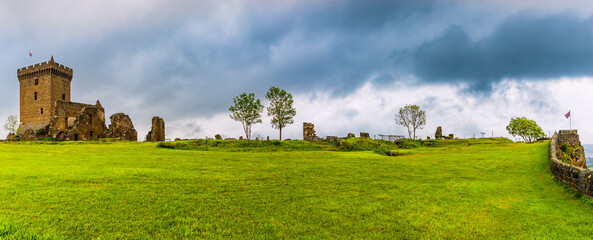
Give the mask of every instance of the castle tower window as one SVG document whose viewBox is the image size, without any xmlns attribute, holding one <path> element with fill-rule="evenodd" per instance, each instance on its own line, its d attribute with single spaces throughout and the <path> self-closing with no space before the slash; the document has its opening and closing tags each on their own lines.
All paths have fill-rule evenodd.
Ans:
<svg viewBox="0 0 593 240">
<path fill-rule="evenodd" d="M 34 100 L 37 100 L 38 98 L 38 93 L 36 92 L 34 92 Z"/>
<path fill-rule="evenodd" d="M 92 116 L 93 115 L 89 114 L 89 125 L 92 125 Z"/>
<path fill-rule="evenodd" d="M 62 94 L 62 100 L 65 100 L 65 94 Z"/>
<path fill-rule="evenodd" d="M 44 113 L 43 108 L 41 108 L 40 113 L 43 114 Z"/>
<path fill-rule="evenodd" d="M 37 86 L 39 84 L 38 79 L 35 79 L 35 86 Z"/>
<path fill-rule="evenodd" d="M 94 136 L 93 135 L 93 131 L 90 131 L 90 137 Z"/>
</svg>

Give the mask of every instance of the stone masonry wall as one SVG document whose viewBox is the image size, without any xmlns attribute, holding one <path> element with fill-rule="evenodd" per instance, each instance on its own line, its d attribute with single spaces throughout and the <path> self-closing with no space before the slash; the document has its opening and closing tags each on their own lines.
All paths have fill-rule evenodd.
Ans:
<svg viewBox="0 0 593 240">
<path fill-rule="evenodd" d="M 53 56 L 50 61 L 37 64 L 17 70 L 17 75 L 20 86 L 20 120 L 22 130 L 33 129 L 33 130 L 43 128 L 52 120 L 54 111 L 54 103 L 59 100 L 70 101 L 70 85 L 72 78 L 72 69 L 53 61 Z"/>
<path fill-rule="evenodd" d="M 165 139 L 165 123 L 163 119 L 157 116 L 156 116 L 152 118 L 152 125 L 151 129 L 146 136 L 146 141 L 153 142 L 160 141 L 164 141 Z"/>
<path fill-rule="evenodd" d="M 593 197 L 593 185 L 592 172 L 588 169 L 581 168 L 579 167 L 564 163 L 558 160 L 556 150 L 559 146 L 559 134 L 556 132 L 550 141 L 549 152 L 549 163 L 550 169 L 552 173 L 559 181 L 564 183 L 576 190 L 589 197 Z"/>
<path fill-rule="evenodd" d="M 303 140 L 310 141 L 317 141 L 318 139 L 318 138 L 314 129 L 315 128 L 314 124 L 305 122 L 303 122 Z"/>
</svg>

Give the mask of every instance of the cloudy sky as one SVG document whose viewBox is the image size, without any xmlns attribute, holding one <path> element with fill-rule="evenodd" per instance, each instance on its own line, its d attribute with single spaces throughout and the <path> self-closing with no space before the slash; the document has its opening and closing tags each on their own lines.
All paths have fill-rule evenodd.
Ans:
<svg viewBox="0 0 593 240">
<path fill-rule="evenodd" d="M 405 104 L 417 104 L 427 112 L 427 125 L 417 133 L 422 137 L 433 136 L 437 126 L 443 126 L 443 133 L 464 137 L 480 136 L 480 131 L 489 135 L 510 137 L 504 129 L 511 118 L 524 116 L 536 121 L 547 133 L 569 128 L 569 122 L 563 115 L 572 111 L 572 127 L 579 129 L 583 143 L 593 143 L 593 25 L 593 1 L 562 1 L 468 1 L 417 0 L 401 1 L 318 0 L 202 1 L 161 0 L 18 1 L 0 0 L 0 83 L 0 120 L 19 111 L 17 69 L 54 58 L 58 62 L 74 69 L 72 101 L 90 103 L 100 100 L 108 115 L 119 112 L 129 113 L 142 141 L 149 129 L 151 117 L 157 115 L 165 119 L 167 138 L 201 138 L 219 133 L 226 137 L 237 137 L 242 134 L 241 124 L 230 119 L 228 109 L 234 97 L 244 92 L 252 92 L 262 99 L 269 87 L 276 86 L 293 93 L 297 113 L 295 123 L 284 130 L 283 137 L 302 138 L 302 122 L 313 122 L 319 136 L 366 132 L 373 134 L 406 134 L 406 129 L 394 123 L 394 113 Z M 270 126 L 268 117 L 264 113 L 263 123 L 253 126 L 254 136 L 277 138 L 277 131 Z M 2 129 L 2 138 L 8 133 Z"/>
</svg>

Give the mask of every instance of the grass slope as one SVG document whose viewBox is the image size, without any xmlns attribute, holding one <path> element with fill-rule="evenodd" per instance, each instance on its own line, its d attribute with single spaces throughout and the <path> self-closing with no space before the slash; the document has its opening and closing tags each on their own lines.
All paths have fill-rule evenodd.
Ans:
<svg viewBox="0 0 593 240">
<path fill-rule="evenodd" d="M 593 235 L 593 206 L 553 179 L 548 170 L 547 157 L 547 143 L 525 144 L 454 144 L 441 147 L 403 150 L 408 155 L 388 157 L 371 152 L 303 151 L 279 152 L 188 151 L 159 148 L 150 143 L 100 143 L 94 144 L 0 144 L 0 236 L 7 239 L 118 238 L 296 238 L 444 238 L 467 239 L 499 238 L 540 239 L 586 239 Z"/>
</svg>

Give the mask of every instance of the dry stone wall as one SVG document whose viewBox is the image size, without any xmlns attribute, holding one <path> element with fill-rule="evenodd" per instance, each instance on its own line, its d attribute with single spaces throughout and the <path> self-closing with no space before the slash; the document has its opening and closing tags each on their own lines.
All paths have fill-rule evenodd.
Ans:
<svg viewBox="0 0 593 240">
<path fill-rule="evenodd" d="M 549 163 L 550 169 L 552 173 L 559 181 L 564 183 L 576 190 L 589 197 L 593 197 L 593 185 L 592 172 L 588 169 L 583 168 L 565 163 L 558 160 L 557 155 L 557 150 L 561 143 L 560 139 L 563 141 L 573 141 L 575 140 L 573 136 L 569 138 L 560 138 L 560 135 L 561 134 L 555 133 L 553 137 L 550 139 L 549 154 Z M 578 134 L 576 139 L 578 141 Z"/>
</svg>

